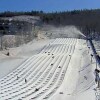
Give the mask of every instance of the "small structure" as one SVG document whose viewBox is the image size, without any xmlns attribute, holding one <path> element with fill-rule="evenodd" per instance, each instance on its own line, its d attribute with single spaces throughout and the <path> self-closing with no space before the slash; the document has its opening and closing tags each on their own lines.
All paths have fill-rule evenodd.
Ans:
<svg viewBox="0 0 100 100">
<path fill-rule="evenodd" d="M 8 51 L 6 55 L 9 56 L 10 54 Z"/>
<path fill-rule="evenodd" d="M 17 81 L 19 79 L 18 75 L 17 77 Z"/>
<path fill-rule="evenodd" d="M 57 67 L 60 68 L 61 68 L 61 66 Z"/>
<path fill-rule="evenodd" d="M 87 80 L 87 77 L 85 75 L 84 78 L 85 79 Z"/>
<path fill-rule="evenodd" d="M 27 80 L 25 78 L 25 83 L 27 83 Z"/>
<path fill-rule="evenodd" d="M 63 92 L 59 92 L 59 94 L 63 94 Z"/>
<path fill-rule="evenodd" d="M 91 54 L 91 61 L 92 63 L 93 54 Z"/>
<path fill-rule="evenodd" d="M 53 63 L 50 65 L 53 66 Z"/>
<path fill-rule="evenodd" d="M 100 75 L 99 77 L 100 70 L 96 69 L 95 68 L 95 73 L 96 77 L 95 75 L 95 81 L 97 85 L 98 88 L 100 88 Z"/>
<path fill-rule="evenodd" d="M 51 57 L 54 58 L 54 57 L 55 56 Z"/>
<path fill-rule="evenodd" d="M 35 92 L 39 91 L 38 87 L 37 89 L 36 87 Z"/>
</svg>

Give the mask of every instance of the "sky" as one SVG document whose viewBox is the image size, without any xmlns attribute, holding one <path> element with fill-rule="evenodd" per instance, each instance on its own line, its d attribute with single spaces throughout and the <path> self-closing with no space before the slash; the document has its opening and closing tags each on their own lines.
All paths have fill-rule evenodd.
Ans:
<svg viewBox="0 0 100 100">
<path fill-rule="evenodd" d="M 100 0 L 0 0 L 0 12 L 9 11 L 30 11 L 34 10 L 41 11 L 41 10 L 45 12 L 49 12 L 62 11 L 74 10 L 87 9 L 96 9 L 100 8 Z"/>
</svg>

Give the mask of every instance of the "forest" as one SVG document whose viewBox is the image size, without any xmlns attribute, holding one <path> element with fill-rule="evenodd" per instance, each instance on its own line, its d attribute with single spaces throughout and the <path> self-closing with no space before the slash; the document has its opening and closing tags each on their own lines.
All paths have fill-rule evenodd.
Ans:
<svg viewBox="0 0 100 100">
<path fill-rule="evenodd" d="M 10 17 L 14 16 L 27 15 L 35 16 L 39 16 L 43 23 L 45 24 L 49 24 L 57 26 L 75 25 L 77 27 L 86 35 L 88 35 L 92 34 L 92 36 L 96 34 L 100 34 L 100 9 L 95 9 L 87 10 L 89 9 L 85 9 L 83 10 L 76 10 L 70 11 L 56 12 L 46 13 L 42 11 L 36 11 L 20 12 L 12 12 L 8 11 L 0 13 L 0 17 Z"/>
</svg>

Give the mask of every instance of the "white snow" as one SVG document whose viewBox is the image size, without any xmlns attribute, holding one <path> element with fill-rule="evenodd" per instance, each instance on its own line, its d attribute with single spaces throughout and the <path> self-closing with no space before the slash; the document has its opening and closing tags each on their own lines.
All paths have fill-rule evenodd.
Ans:
<svg viewBox="0 0 100 100">
<path fill-rule="evenodd" d="M 25 21 L 33 24 L 40 21 L 40 18 L 37 16 L 33 16 L 24 15 L 20 16 L 9 17 L 1 18 L 3 19 L 11 21 L 13 20 L 18 21 Z"/>
<path fill-rule="evenodd" d="M 1 51 L 0 54 L 0 78 L 4 77 L 6 75 L 15 69 L 22 63 L 27 59 L 33 55 L 37 54 L 44 48 L 47 43 L 51 41 L 52 40 L 43 40 L 37 41 L 39 40 L 35 40 L 31 42 L 26 45 L 23 45 L 19 47 L 15 48 L 11 48 L 7 50 Z M 5 55 L 9 52 L 10 54 L 10 56 Z"/>
<path fill-rule="evenodd" d="M 95 47 L 98 54 L 100 55 L 100 41 L 93 41 Z"/>
<path fill-rule="evenodd" d="M 31 99 L 40 100 L 91 100 L 95 100 L 95 89 L 96 87 L 95 82 L 94 71 L 96 63 L 94 58 L 93 58 L 91 63 L 91 56 L 90 56 L 92 52 L 87 46 L 87 45 L 86 41 L 82 39 L 72 38 L 62 38 L 50 39 L 42 38 L 38 38 L 38 40 L 35 40 L 29 43 L 16 48 L 9 49 L 1 52 L 0 53 L 0 100 L 33 100 Z M 10 56 L 6 56 L 6 55 L 9 50 Z M 38 36 L 41 37 L 41 35 Z M 26 83 L 25 81 L 26 78 Z"/>
</svg>

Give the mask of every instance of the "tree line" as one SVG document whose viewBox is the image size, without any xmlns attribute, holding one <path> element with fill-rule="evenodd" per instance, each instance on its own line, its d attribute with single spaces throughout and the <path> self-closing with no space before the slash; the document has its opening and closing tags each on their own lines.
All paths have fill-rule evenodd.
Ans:
<svg viewBox="0 0 100 100">
<path fill-rule="evenodd" d="M 85 9 L 84 10 L 80 10 L 66 11 L 59 12 L 45 13 L 42 11 L 35 11 L 19 12 L 11 12 L 9 11 L 0 13 L 0 17 L 10 17 L 14 16 L 27 15 L 36 16 L 40 16 L 41 19 L 43 23 L 48 24 L 54 25 L 56 26 L 63 25 L 61 26 L 70 25 L 74 25 L 78 27 L 83 33 L 87 35 L 91 35 L 91 33 L 94 38 L 96 34 L 100 34 L 100 9 L 93 9 L 89 10 Z"/>
<path fill-rule="evenodd" d="M 100 9 L 91 10 L 93 9 L 89 10 L 78 10 L 63 12 L 59 12 L 51 13 L 43 14 L 41 17 L 41 18 L 44 23 L 56 25 L 56 26 L 63 25 L 63 26 L 68 25 L 74 25 L 78 27 L 85 35 L 91 35 L 95 37 L 96 34 L 100 34 Z"/>
</svg>

